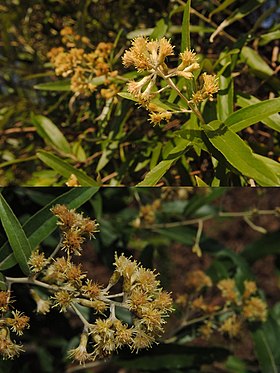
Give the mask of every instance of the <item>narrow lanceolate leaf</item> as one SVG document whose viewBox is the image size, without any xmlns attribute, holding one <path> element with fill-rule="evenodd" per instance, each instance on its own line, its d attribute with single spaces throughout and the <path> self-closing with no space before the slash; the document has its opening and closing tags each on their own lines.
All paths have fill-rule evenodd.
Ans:
<svg viewBox="0 0 280 373">
<path fill-rule="evenodd" d="M 67 162 L 52 154 L 42 150 L 41 150 L 37 152 L 37 156 L 40 160 L 53 169 L 60 175 L 61 175 L 67 179 L 72 175 L 76 176 L 81 186 L 99 186 L 99 185 L 95 180 L 90 177 L 83 171 L 77 169 L 71 165 Z"/>
<path fill-rule="evenodd" d="M 235 133 L 228 128 L 225 124 L 220 121 L 216 120 L 208 124 L 203 126 L 205 133 L 212 144 L 226 159 L 229 163 L 243 175 L 254 179 L 260 186 L 274 186 L 279 185 L 278 178 L 265 163 L 262 159 L 256 157 L 249 146 Z"/>
<path fill-rule="evenodd" d="M 275 72 L 274 71 L 262 58 L 258 53 L 258 52 L 246 46 L 244 46 L 241 51 L 241 52 L 240 56 L 242 61 L 246 63 L 254 74 L 261 79 L 263 79 L 267 80 L 267 83 L 276 90 L 279 91 L 280 81 L 280 79 L 275 76 Z"/>
<path fill-rule="evenodd" d="M 248 106 L 237 111 L 230 115 L 225 121 L 225 125 L 235 132 L 241 131 L 243 129 L 249 126 L 262 120 L 267 118 L 273 114 L 280 112 L 280 98 L 271 99 L 267 100 Z"/>
<path fill-rule="evenodd" d="M 252 333 L 256 355 L 260 365 L 262 372 L 269 373 L 279 373 L 280 363 L 280 357 L 278 345 L 279 340 L 280 336 L 280 329 L 278 324 L 274 320 L 269 318 L 269 319 L 263 326 Z"/>
<path fill-rule="evenodd" d="M 68 206 L 68 208 L 77 208 L 82 205 L 98 192 L 99 188 L 95 187 L 88 188 L 78 187 L 70 190 L 55 199 L 45 206 L 34 215 L 27 220 L 23 227 L 23 229 L 30 243 L 31 250 L 33 250 L 56 229 L 56 219 L 53 215 L 50 210 L 51 207 L 57 204 L 64 204 Z M 12 251 L 8 241 L 0 248 L 0 270 L 5 270 L 13 267 L 16 263 L 16 259 Z"/>
<path fill-rule="evenodd" d="M 60 152 L 68 154 L 71 153 L 71 149 L 70 145 L 66 139 L 63 134 L 53 122 L 48 118 L 42 115 L 37 115 L 31 114 L 31 120 L 37 130 L 38 134 L 42 137 L 45 142 Z"/>
<path fill-rule="evenodd" d="M 218 120 L 225 121 L 233 111 L 233 94 L 234 96 L 233 88 L 233 84 L 231 68 L 231 55 L 226 55 L 221 61 L 222 66 L 225 68 L 220 76 L 219 74 L 219 89 L 217 99 L 217 110 Z M 224 55 L 222 53 L 221 57 Z"/>
<path fill-rule="evenodd" d="M 137 186 L 155 186 L 157 183 L 164 175 L 169 169 L 172 165 L 175 162 L 182 156 L 187 149 L 187 147 L 191 145 L 191 143 L 189 140 L 181 139 L 180 140 L 176 147 L 172 149 L 172 150 L 168 155 L 167 159 L 166 159 L 162 161 L 149 172 L 147 174 L 143 181 L 137 184 Z"/>
<path fill-rule="evenodd" d="M 203 180 L 196 175 L 195 176 L 195 180 L 198 187 L 209 187 Z"/>
<path fill-rule="evenodd" d="M 261 102 L 262 101 L 252 95 L 244 95 L 239 94 L 238 96 L 237 94 L 237 105 L 241 107 L 242 108 L 247 107 L 251 105 L 256 104 Z M 266 118 L 260 119 L 260 122 L 264 123 L 264 124 L 273 129 L 276 131 L 280 132 L 280 115 L 277 113 L 275 113 Z"/>
<path fill-rule="evenodd" d="M 215 32 L 211 35 L 210 40 L 210 42 L 213 42 L 214 38 L 223 30 L 231 24 L 241 19 L 251 12 L 255 9 L 262 5 L 262 4 L 266 0 L 251 0 L 244 2 L 242 5 L 237 7 L 236 10 L 231 13 L 229 17 L 222 22 L 217 28 Z"/>
<path fill-rule="evenodd" d="M 4 275 L 1 273 L 0 274 L 0 290 L 3 291 L 7 290 L 7 287 Z"/>
<path fill-rule="evenodd" d="M 53 91 L 71 91 L 70 80 L 68 79 L 66 80 L 62 80 L 51 82 L 38 84 L 34 86 L 34 89 L 40 90 Z"/>
<path fill-rule="evenodd" d="M 10 207 L 2 195 L 0 195 L 0 214 L 1 222 L 5 231 L 17 262 L 24 273 L 24 274 L 29 275 L 29 268 L 27 263 L 32 251 L 30 244 L 22 227 L 20 223 Z"/>
<path fill-rule="evenodd" d="M 183 52 L 187 49 L 191 49 L 190 34 L 190 10 L 191 0 L 187 0 L 185 6 L 184 5 L 183 20 L 182 24 L 181 41 L 181 52 Z"/>
<path fill-rule="evenodd" d="M 164 20 L 165 19 L 160 19 L 156 24 L 156 26 L 153 31 L 151 35 L 150 34 L 150 39 L 153 40 L 158 40 L 164 37 L 166 33 L 168 27 Z"/>
</svg>

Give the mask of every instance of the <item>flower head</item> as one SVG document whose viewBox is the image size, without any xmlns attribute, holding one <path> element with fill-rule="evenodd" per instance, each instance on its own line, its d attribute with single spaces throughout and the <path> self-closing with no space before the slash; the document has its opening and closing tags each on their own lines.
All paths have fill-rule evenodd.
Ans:
<svg viewBox="0 0 280 373">
<path fill-rule="evenodd" d="M 226 279 L 220 280 L 217 286 L 221 291 L 222 293 L 223 298 L 224 298 L 229 302 L 238 303 L 238 297 L 239 295 L 237 291 L 235 281 L 234 279 L 228 279 L 230 278 Z"/>
<path fill-rule="evenodd" d="M 229 335 L 230 338 L 235 337 L 239 334 L 242 325 L 240 319 L 236 316 L 238 315 L 234 314 L 226 319 L 222 324 L 219 329 L 222 333 L 225 333 Z"/>
<path fill-rule="evenodd" d="M 13 359 L 13 358 L 18 356 L 23 350 L 23 346 L 19 345 L 12 341 L 10 337 L 10 333 L 8 328 L 5 327 L 0 329 L 0 353 L 2 356 L 3 360 L 9 359 Z"/>
<path fill-rule="evenodd" d="M 200 67 L 197 61 L 198 59 L 196 53 L 190 50 L 186 49 L 184 52 L 180 53 L 180 58 L 182 61 L 180 65 L 178 66 L 178 70 L 182 71 L 186 71 L 191 72 L 198 69 Z"/>
<path fill-rule="evenodd" d="M 148 41 L 148 39 L 142 36 L 133 39 L 132 46 L 128 51 L 126 51 L 123 57 L 123 63 L 125 67 L 128 67 L 134 65 L 138 71 L 149 70 L 156 70 L 159 66 L 163 64 L 166 57 L 174 54 L 173 47 L 167 39 L 163 38 L 159 40 L 152 41 Z"/>
<path fill-rule="evenodd" d="M 194 270 L 187 273 L 185 284 L 186 282 L 187 287 L 189 287 L 193 289 L 198 292 L 203 288 L 206 287 L 210 287 L 212 286 L 212 282 L 211 278 L 202 271 L 200 270 Z"/>
<path fill-rule="evenodd" d="M 68 351 L 68 356 L 69 358 L 79 362 L 79 364 L 84 364 L 86 361 L 95 359 L 94 358 L 93 353 L 88 353 L 87 350 L 88 337 L 88 333 L 82 333 L 80 340 L 79 346 Z"/>
<path fill-rule="evenodd" d="M 37 306 L 36 312 L 44 315 L 50 311 L 51 303 L 52 302 L 48 299 L 44 299 L 40 297 L 38 293 L 34 290 L 33 289 L 30 291 L 33 298 L 36 302 Z"/>
<path fill-rule="evenodd" d="M 244 287 L 243 298 L 245 299 L 249 298 L 252 294 L 256 293 L 257 289 L 256 283 L 253 281 L 245 280 L 244 283 Z"/>
<path fill-rule="evenodd" d="M 10 292 L 8 291 L 0 291 L 0 311 L 2 312 L 6 312 L 8 310 L 10 301 Z"/>
<path fill-rule="evenodd" d="M 29 317 L 20 312 L 16 310 L 17 311 L 12 311 L 13 318 L 6 318 L 6 324 L 10 326 L 12 331 L 19 335 L 22 335 L 24 329 L 29 328 L 29 323 L 28 325 Z"/>
<path fill-rule="evenodd" d="M 49 263 L 49 260 L 45 258 L 44 252 L 42 252 L 40 253 L 38 249 L 33 251 L 28 261 L 28 265 L 30 266 L 31 270 L 33 273 L 37 273 L 43 270 L 45 266 Z"/>
<path fill-rule="evenodd" d="M 242 313 L 244 317 L 250 321 L 258 321 L 265 322 L 267 318 L 267 305 L 261 298 L 254 296 L 256 297 L 250 297 L 252 298 L 246 300 L 243 309 Z"/>
</svg>

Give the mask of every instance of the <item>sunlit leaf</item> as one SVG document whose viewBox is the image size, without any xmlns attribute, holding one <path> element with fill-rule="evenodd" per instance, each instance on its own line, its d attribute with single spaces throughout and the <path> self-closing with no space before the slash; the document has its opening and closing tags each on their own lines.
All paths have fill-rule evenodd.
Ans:
<svg viewBox="0 0 280 373">
<path fill-rule="evenodd" d="M 71 175 L 75 175 L 82 186 L 99 186 L 99 184 L 93 179 L 88 176 L 84 171 L 76 169 L 76 168 L 72 166 L 67 162 L 52 154 L 42 150 L 41 150 L 37 152 L 37 156 L 40 160 L 53 169 L 58 172 L 59 175 L 61 175 L 67 179 L 69 179 Z"/>
<path fill-rule="evenodd" d="M 0 214 L 1 222 L 8 238 L 11 247 L 16 260 L 24 274 L 29 275 L 29 268 L 27 263 L 32 251 L 31 248 L 30 243 L 20 223 L 10 207 L 2 195 L 0 193 Z"/>
</svg>

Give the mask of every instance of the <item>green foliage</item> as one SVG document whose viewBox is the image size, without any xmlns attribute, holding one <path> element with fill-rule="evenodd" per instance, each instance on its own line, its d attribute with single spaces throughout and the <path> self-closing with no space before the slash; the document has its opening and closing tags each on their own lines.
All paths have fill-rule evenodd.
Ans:
<svg viewBox="0 0 280 373">
<path fill-rule="evenodd" d="M 96 3 L 86 2 L 67 7 L 65 2 L 56 3 L 50 0 L 43 3 L 36 0 L 37 11 L 29 18 L 27 5 L 16 5 L 11 1 L 4 4 L 1 16 L 1 29 L 3 40 L 0 53 L 1 58 L 0 129 L 1 133 L 0 184 L 5 185 L 13 184 L 40 185 L 64 185 L 71 175 L 75 175 L 82 186 L 106 184 L 115 185 L 181 185 L 216 186 L 279 185 L 279 91 L 280 81 L 276 74 L 277 59 L 270 54 L 279 35 L 279 25 L 274 15 L 277 10 L 276 1 L 252 0 L 242 4 L 233 0 L 215 3 L 198 1 L 150 3 L 133 1 L 126 4 L 121 0 L 114 4 L 114 10 L 104 1 Z M 146 111 L 134 105 L 137 100 L 125 90 L 127 82 L 141 77 L 137 71 L 127 72 L 122 65 L 121 58 L 131 39 L 141 35 L 149 36 L 154 41 L 166 36 L 174 46 L 175 56 L 168 58 L 171 65 L 177 63 L 179 51 L 183 52 L 187 48 L 199 52 L 200 72 L 218 76 L 219 91 L 213 101 L 203 101 L 195 111 L 197 118 L 184 110 L 190 109 L 176 90 L 166 89 L 166 83 L 158 84 L 158 89 L 163 89 L 161 96 L 153 99 L 152 103 L 173 114 L 170 123 L 152 127 L 148 120 Z M 57 78 L 47 56 L 51 48 L 62 46 L 59 30 L 70 23 L 74 34 L 89 38 L 91 44 L 84 44 L 81 38 L 76 46 L 89 53 L 101 42 L 112 42 L 113 48 L 109 57 L 109 70 L 115 73 L 108 77 L 104 75 L 90 77 L 89 82 L 96 87 L 89 96 L 72 92 L 71 76 Z M 201 86 L 196 72 L 192 80 L 174 77 L 171 81 L 188 100 L 192 92 Z M 214 120 L 219 120 L 225 124 L 220 140 L 210 140 L 208 136 Z M 70 50 L 76 43 L 64 42 L 65 51 Z M 117 93 L 112 94 L 105 90 L 114 87 Z M 227 148 L 221 145 L 222 140 L 229 141 Z M 207 170 L 202 166 L 207 163 Z"/>
<path fill-rule="evenodd" d="M 65 204 L 70 208 L 80 207 L 85 214 L 98 220 L 100 229 L 92 243 L 88 243 L 86 257 L 77 257 L 82 264 L 87 266 L 90 275 L 99 282 L 98 273 L 111 272 L 115 252 L 138 258 L 144 267 L 159 270 L 161 282 L 168 291 L 173 290 L 173 297 L 184 294 L 183 286 L 186 275 L 194 269 L 203 268 L 214 283 L 227 279 L 234 279 L 238 289 L 242 294 L 245 280 L 255 281 L 261 289 L 261 300 L 270 299 L 269 316 L 265 323 L 251 322 L 244 333 L 236 339 L 223 339 L 223 349 L 215 336 L 202 343 L 198 333 L 201 321 L 180 324 L 180 311 L 176 311 L 171 321 L 166 324 L 167 334 L 159 345 L 148 351 L 142 351 L 135 355 L 125 349 L 113 357 L 111 363 L 125 369 L 149 372 L 182 372 L 186 370 L 197 373 L 203 369 L 209 371 L 219 364 L 223 369 L 232 373 L 256 372 L 260 373 L 277 372 L 280 360 L 277 345 L 280 336 L 279 321 L 280 309 L 278 299 L 269 289 L 276 286 L 279 263 L 279 221 L 277 213 L 280 200 L 278 189 L 249 189 L 245 197 L 243 190 L 234 188 L 103 188 L 81 188 L 49 188 L 43 191 L 39 188 L 4 188 L 0 211 L 2 224 L 0 258 L 0 288 L 5 291 L 9 276 L 22 277 L 28 241 L 29 253 L 39 246 L 41 251 L 48 253 L 53 251 L 57 242 L 56 219 L 49 210 L 55 204 Z M 36 347 L 30 354 L 45 367 L 40 370 L 48 372 L 59 366 L 62 372 L 68 363 L 64 358 L 64 351 L 76 346 L 77 324 L 70 314 L 65 318 L 58 313 L 50 323 L 48 316 L 43 328 L 39 326 L 44 322 L 42 317 L 32 316 L 31 324 L 38 322 L 38 326 L 30 328 L 23 344 L 32 342 Z M 20 293 L 25 284 L 12 284 L 17 296 L 17 306 L 25 307 L 31 315 L 35 303 L 27 303 L 28 293 Z M 238 346 L 243 343 L 244 334 L 252 341 L 253 351 L 247 354 L 238 355 Z M 269 288 L 263 283 L 262 270 L 273 256 L 275 265 L 269 269 Z M 117 306 L 116 316 L 131 323 L 131 314 Z M 12 363 L 11 371 L 15 370 L 19 363 L 17 359 L 12 362 L 6 362 L 1 370 L 6 371 Z M 197 257 L 193 250 L 197 241 L 202 251 L 202 257 Z M 88 321 L 96 317 L 82 309 L 78 309 Z M 36 343 L 47 330 L 50 337 L 46 342 Z M 19 359 L 22 365 L 28 367 L 28 362 L 23 354 Z M 263 210 L 254 208 L 258 200 L 262 202 Z M 198 223 L 202 223 L 202 232 L 198 238 Z M 219 299 L 215 291 L 212 296 L 216 303 Z M 225 209 L 229 206 L 234 206 L 234 211 Z M 44 288 L 39 294 L 44 297 Z M 14 241 L 15 234 L 20 241 Z"/>
<path fill-rule="evenodd" d="M 26 236 L 24 231 L 20 223 L 16 217 L 8 204 L 2 195 L 0 195 L 0 217 L 9 242 L 16 260 L 24 274 L 29 275 L 29 269 L 27 263 L 29 258 L 31 254 L 31 248 L 30 243 Z"/>
</svg>

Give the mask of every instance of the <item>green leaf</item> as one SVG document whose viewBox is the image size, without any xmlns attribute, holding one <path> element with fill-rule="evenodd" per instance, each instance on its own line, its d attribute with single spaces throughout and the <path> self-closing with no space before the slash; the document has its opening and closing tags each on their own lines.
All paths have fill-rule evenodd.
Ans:
<svg viewBox="0 0 280 373">
<path fill-rule="evenodd" d="M 137 186 L 155 186 L 157 183 L 164 175 L 169 169 L 172 165 L 175 162 L 184 154 L 187 149 L 191 144 L 190 140 L 180 139 L 177 144 L 169 153 L 166 159 L 162 161 L 150 171 L 148 172 L 143 181 L 137 184 Z"/>
<path fill-rule="evenodd" d="M 231 24 L 243 18 L 254 10 L 261 6 L 264 2 L 266 0 L 250 0 L 239 6 L 236 9 L 236 10 L 231 13 L 229 17 L 222 22 L 217 28 L 210 38 L 210 42 L 213 42 L 215 37 L 222 31 Z"/>
<path fill-rule="evenodd" d="M 273 114 L 280 112 L 280 98 L 275 98 L 267 100 L 248 106 L 237 111 L 230 115 L 225 121 L 225 125 L 229 127 L 232 131 L 236 132 L 240 131 L 245 128 L 264 119 L 266 119 Z"/>
<path fill-rule="evenodd" d="M 260 239 L 251 243 L 245 247 L 246 248 L 242 251 L 241 256 L 245 258 L 249 263 L 251 263 L 268 255 L 279 255 L 280 253 L 280 248 L 279 244 L 280 240 L 280 232 L 273 232 L 267 234 Z"/>
<path fill-rule="evenodd" d="M 164 37 L 168 28 L 168 27 L 165 23 L 164 19 L 160 19 L 160 20 L 156 22 L 156 25 L 153 31 L 150 36 L 150 39 L 153 40 L 158 40 Z"/>
<path fill-rule="evenodd" d="M 37 130 L 38 134 L 42 137 L 45 142 L 53 147 L 57 150 L 63 153 L 67 154 L 71 153 L 71 149 L 70 145 L 62 133 L 58 128 L 51 120 L 46 117 L 42 115 L 36 115 L 32 113 L 31 116 L 31 120 Z"/>
<path fill-rule="evenodd" d="M 119 92 L 118 95 L 123 98 L 136 102 L 137 102 L 137 100 L 131 93 L 127 92 Z"/>
<path fill-rule="evenodd" d="M 146 356 L 133 358 L 133 360 L 122 360 L 119 362 L 122 367 L 134 369 L 137 366 L 138 369 L 142 371 L 158 371 L 165 370 L 174 372 L 174 369 L 182 369 L 187 367 L 191 367 L 195 359 L 195 355 L 171 354 L 164 354 L 166 355 L 152 356 Z"/>
<path fill-rule="evenodd" d="M 190 12 L 191 0 L 187 0 L 184 6 L 183 19 L 182 23 L 181 38 L 181 52 L 183 52 L 187 49 L 191 49 L 190 34 Z"/>
<path fill-rule="evenodd" d="M 24 274 L 29 275 L 29 268 L 27 263 L 32 251 L 31 248 L 30 243 L 26 236 L 24 231 L 20 223 L 10 207 L 2 195 L 0 193 L 0 216 L 2 224 L 7 236 L 17 262 L 22 270 Z"/>
<path fill-rule="evenodd" d="M 38 84 L 33 87 L 33 88 L 38 90 L 57 91 L 71 91 L 71 84 L 69 79 L 65 79 L 67 80 L 62 80 L 51 82 Z"/>
<path fill-rule="evenodd" d="M 29 240 L 31 249 L 33 250 L 57 228 L 57 218 L 51 213 L 50 208 L 57 204 L 64 204 L 68 206 L 68 208 L 77 208 L 82 205 L 98 192 L 99 188 L 95 187 L 87 188 L 80 187 L 71 189 L 65 193 L 51 201 L 35 214 L 27 220 L 23 227 L 25 233 Z M 0 249 L 0 269 L 3 270 L 10 268 L 16 264 L 16 260 L 14 254 L 12 253 L 8 241 Z"/>
<path fill-rule="evenodd" d="M 280 115 L 277 113 L 275 113 L 266 118 L 260 119 L 260 121 L 269 127 L 279 132 L 280 132 Z M 237 95 L 237 99 L 236 104 L 242 108 L 255 104 L 262 102 L 259 99 L 254 96 L 251 95 L 247 96 L 242 96 L 241 94 Z"/>
<path fill-rule="evenodd" d="M 0 290 L 3 291 L 7 290 L 7 286 L 4 275 L 0 272 Z"/>
<path fill-rule="evenodd" d="M 195 234 L 196 236 L 196 230 L 192 228 L 184 226 L 180 226 L 176 227 L 166 228 L 160 229 L 156 229 L 152 231 L 155 232 L 172 240 L 176 242 L 179 242 L 190 246 L 194 244 Z"/>
<path fill-rule="evenodd" d="M 221 12 L 231 5 L 231 4 L 235 2 L 237 0 L 224 0 L 220 5 L 209 14 L 209 18 L 210 18 L 215 14 Z"/>
<path fill-rule="evenodd" d="M 202 126 L 209 140 L 214 146 L 215 148 L 219 150 L 229 163 L 243 175 L 254 179 L 259 184 L 262 186 L 274 186 L 278 185 L 278 179 L 272 171 L 266 165 L 263 161 L 255 156 L 249 146 L 236 134 L 220 121 L 217 120 Z"/>
<path fill-rule="evenodd" d="M 223 250 L 219 250 L 214 254 L 217 259 L 222 262 L 225 261 L 229 261 L 233 264 L 235 271 L 235 278 L 237 282 L 237 284 L 242 286 L 243 283 L 245 279 L 251 278 L 252 274 L 251 273 L 250 267 L 244 258 L 238 254 L 229 249 L 225 249 Z"/>
<path fill-rule="evenodd" d="M 209 187 L 203 180 L 196 175 L 195 176 L 196 183 L 198 187 Z"/>
<path fill-rule="evenodd" d="M 37 156 L 40 160 L 53 169 L 58 172 L 59 175 L 61 175 L 67 179 L 72 175 L 75 175 L 82 186 L 99 186 L 99 185 L 95 180 L 90 177 L 83 171 L 79 170 L 75 168 L 65 161 L 54 155 L 45 151 L 41 150 L 37 151 Z"/>
<path fill-rule="evenodd" d="M 261 371 L 267 373 L 278 373 L 280 365 L 280 354 L 278 346 L 280 335 L 280 328 L 276 321 L 271 318 L 269 318 L 267 322 L 254 332 L 252 334 L 255 348 L 255 352 L 261 367 Z"/>
<path fill-rule="evenodd" d="M 280 39 L 280 30 L 276 30 L 262 35 L 260 36 L 259 45 L 262 46 L 263 46 L 274 40 L 276 40 Z"/>
<path fill-rule="evenodd" d="M 266 167 L 270 169 L 273 174 L 274 172 L 274 174 L 277 179 L 278 180 L 277 185 L 280 185 L 280 163 L 270 158 L 257 154 L 254 153 L 254 157 L 262 162 L 266 165 Z"/>
<path fill-rule="evenodd" d="M 280 79 L 278 79 L 275 75 L 274 77 L 274 72 L 270 67 L 262 58 L 256 51 L 246 46 L 244 46 L 241 51 L 240 57 L 252 70 L 255 75 L 261 79 L 268 79 L 268 84 L 270 84 L 275 90 L 279 91 L 280 83 Z"/>
<path fill-rule="evenodd" d="M 150 161 L 150 169 L 153 169 L 156 165 L 160 156 L 162 148 L 162 143 L 159 142 L 154 148 L 152 152 L 151 160 Z"/>
<path fill-rule="evenodd" d="M 225 68 L 221 75 L 219 75 L 219 89 L 217 97 L 217 115 L 219 120 L 225 121 L 233 111 L 233 98 L 234 94 L 233 87 L 233 83 L 231 67 L 231 55 L 226 55 L 223 59 L 223 52 L 221 55 L 221 63 Z"/>
<path fill-rule="evenodd" d="M 77 141 L 72 144 L 72 153 L 74 154 L 78 161 L 83 162 L 87 159 L 87 156 L 83 147 L 82 146 L 80 141 Z"/>
</svg>

